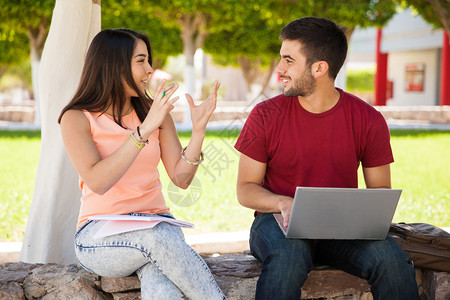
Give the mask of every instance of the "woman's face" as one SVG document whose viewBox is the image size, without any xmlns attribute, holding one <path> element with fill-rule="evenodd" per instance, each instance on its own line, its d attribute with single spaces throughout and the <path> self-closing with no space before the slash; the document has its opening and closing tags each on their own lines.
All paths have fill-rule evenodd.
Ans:
<svg viewBox="0 0 450 300">
<path fill-rule="evenodd" d="M 150 85 L 150 77 L 153 72 L 153 69 L 149 63 L 149 54 L 145 42 L 141 40 L 137 40 L 135 48 L 132 56 L 131 63 L 131 70 L 134 81 L 137 87 L 144 93 L 149 83 Z M 127 84 L 125 90 L 128 97 L 137 96 L 136 92 L 130 87 Z"/>
</svg>

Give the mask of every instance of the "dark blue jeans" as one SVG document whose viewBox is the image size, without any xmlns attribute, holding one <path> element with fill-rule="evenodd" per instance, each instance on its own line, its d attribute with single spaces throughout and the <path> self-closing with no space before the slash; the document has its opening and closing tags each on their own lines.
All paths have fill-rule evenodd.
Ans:
<svg viewBox="0 0 450 300">
<path fill-rule="evenodd" d="M 281 231 L 272 214 L 259 214 L 255 219 L 252 226 L 250 236 L 250 246 L 252 254 L 263 263 L 262 271 L 257 284 L 256 299 L 301 299 L 301 289 L 311 269 L 316 261 L 341 269 L 351 274 L 367 280 L 371 287 L 371 291 L 375 299 L 405 299 L 410 300 L 419 299 L 417 285 L 415 278 L 415 270 L 408 255 L 398 245 L 392 237 L 388 236 L 385 240 L 379 241 L 351 240 L 315 240 L 287 239 Z"/>
</svg>

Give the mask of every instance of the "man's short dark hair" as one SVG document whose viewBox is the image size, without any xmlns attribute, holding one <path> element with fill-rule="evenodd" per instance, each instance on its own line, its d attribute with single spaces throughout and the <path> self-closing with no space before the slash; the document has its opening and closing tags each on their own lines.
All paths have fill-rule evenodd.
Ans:
<svg viewBox="0 0 450 300">
<path fill-rule="evenodd" d="M 308 66 L 318 61 L 326 61 L 329 66 L 329 77 L 335 79 L 345 60 L 348 48 L 348 43 L 343 29 L 331 20 L 325 18 L 309 17 L 304 17 L 291 22 L 282 29 L 280 36 L 281 40 L 296 40 L 300 42 L 302 46 L 302 52 L 306 57 Z"/>
</svg>

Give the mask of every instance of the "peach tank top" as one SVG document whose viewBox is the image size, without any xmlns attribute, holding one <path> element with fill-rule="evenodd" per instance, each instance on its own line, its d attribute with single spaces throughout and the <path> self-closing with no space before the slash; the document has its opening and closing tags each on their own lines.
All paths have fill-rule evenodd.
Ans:
<svg viewBox="0 0 450 300">
<path fill-rule="evenodd" d="M 149 143 L 142 149 L 133 163 L 123 176 L 112 188 L 102 195 L 96 194 L 86 185 L 80 176 L 79 181 L 80 187 L 82 191 L 81 204 L 77 227 L 79 227 L 91 216 L 109 214 L 145 213 L 150 214 L 169 213 L 170 209 L 167 206 L 161 190 L 162 188 L 157 167 L 160 161 L 159 130 L 155 130 L 149 138 Z M 106 114 L 94 113 L 83 111 L 90 123 L 92 137 L 102 159 L 109 156 L 127 140 L 129 136 L 141 122 L 134 111 L 123 117 L 122 123 L 127 129 L 123 128 L 113 121 L 113 117 Z"/>
</svg>

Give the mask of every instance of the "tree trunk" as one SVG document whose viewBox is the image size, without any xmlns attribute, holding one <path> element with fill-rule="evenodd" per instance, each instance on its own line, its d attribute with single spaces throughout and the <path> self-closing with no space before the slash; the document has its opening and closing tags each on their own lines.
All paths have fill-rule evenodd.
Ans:
<svg viewBox="0 0 450 300">
<path fill-rule="evenodd" d="M 70 264 L 76 262 L 73 243 L 80 202 L 81 194 L 77 183 L 78 177 L 67 156 L 62 140 L 60 129 L 56 121 L 62 109 L 68 102 L 73 95 L 78 85 L 86 51 L 93 37 L 100 29 L 100 8 L 99 1 L 87 0 L 56 0 L 51 26 L 42 56 L 39 73 L 39 97 L 41 101 L 42 134 L 41 145 L 41 153 L 36 177 L 34 194 L 24 238 L 20 261 L 35 263 L 52 263 Z"/>
<path fill-rule="evenodd" d="M 41 48 L 42 50 L 47 34 L 48 19 L 43 18 L 40 23 L 36 28 L 30 29 L 26 32 L 30 43 L 30 55 L 31 65 L 32 81 L 34 102 L 35 112 L 34 123 L 38 126 L 41 122 L 40 114 L 39 87 L 38 80 L 39 68 L 41 57 Z"/>
<path fill-rule="evenodd" d="M 8 67 L 6 66 L 1 66 L 0 64 L 0 81 L 1 79 L 7 71 L 8 69 Z"/>
<path fill-rule="evenodd" d="M 270 64 L 264 72 L 260 66 L 261 58 L 251 59 L 244 57 L 238 57 L 237 60 L 241 68 L 245 80 L 247 85 L 247 101 L 253 101 L 263 95 L 265 90 L 269 84 L 274 70 L 277 65 L 278 61 L 277 59 L 271 60 Z M 257 81 L 261 84 L 261 88 L 256 93 L 252 87 Z"/>
<path fill-rule="evenodd" d="M 184 81 L 186 92 L 195 98 L 197 96 L 195 92 L 195 73 L 194 56 L 197 49 L 202 47 L 205 39 L 208 34 L 206 27 L 206 17 L 201 13 L 196 13 L 192 14 L 186 14 L 181 18 L 180 23 L 182 29 L 181 36 L 183 43 L 183 52 L 186 62 L 184 73 Z M 187 102 L 183 102 L 185 105 L 185 109 L 183 119 L 183 124 L 186 126 L 190 125 L 190 111 Z"/>
<path fill-rule="evenodd" d="M 270 80 L 275 69 L 278 64 L 278 59 L 272 59 L 269 66 L 265 72 L 262 79 L 262 84 L 261 82 L 262 87 L 260 92 L 258 96 L 262 96 L 264 93 L 270 82 Z"/>
<path fill-rule="evenodd" d="M 335 85 L 340 88 L 344 90 L 346 90 L 347 84 L 347 60 L 346 60 L 341 68 L 341 69 L 338 74 L 335 81 Z M 347 27 L 344 33 L 345 33 L 348 43 L 350 43 L 350 40 L 353 33 L 355 29 L 354 27 Z"/>
<path fill-rule="evenodd" d="M 439 0 L 430 0 L 430 2 L 432 6 L 434 11 L 439 18 L 442 24 L 444 30 L 450 35 L 450 16 L 448 10 L 442 6 Z M 447 0 L 447 3 L 450 4 L 449 1 Z"/>
<path fill-rule="evenodd" d="M 256 59 L 252 59 L 245 57 L 237 57 L 237 61 L 243 73 L 243 76 L 246 82 L 247 86 L 247 92 L 250 93 L 251 91 L 251 87 L 257 80 L 260 76 L 261 73 L 260 66 L 261 59 L 257 58 Z"/>
</svg>

